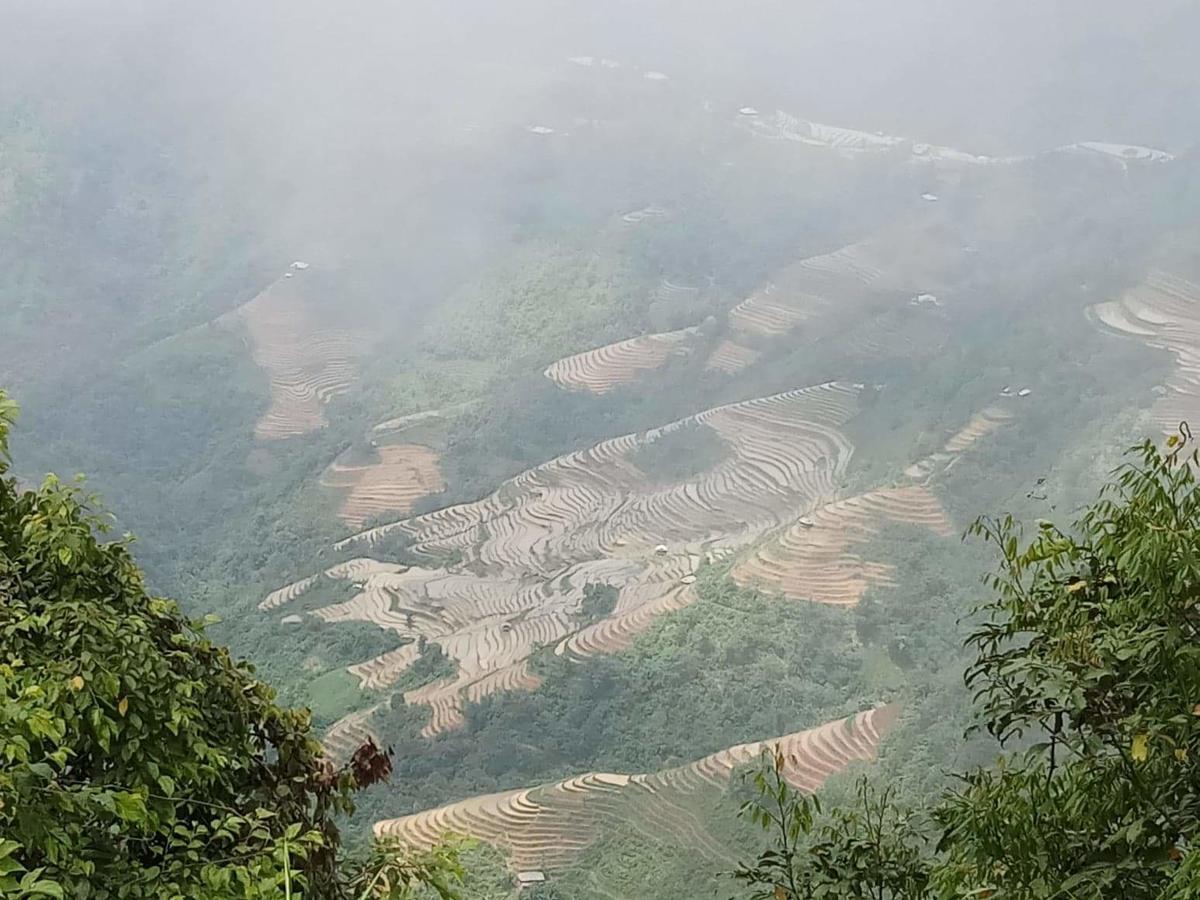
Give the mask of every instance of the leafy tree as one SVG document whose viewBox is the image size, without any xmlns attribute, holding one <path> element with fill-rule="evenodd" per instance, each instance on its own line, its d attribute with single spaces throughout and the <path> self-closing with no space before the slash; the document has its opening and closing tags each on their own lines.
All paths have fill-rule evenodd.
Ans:
<svg viewBox="0 0 1200 900">
<path fill-rule="evenodd" d="M 786 761 L 778 752 L 764 751 L 764 765 L 751 776 L 758 795 L 742 805 L 741 814 L 773 835 L 773 843 L 751 863 L 740 866 L 732 876 L 754 889 L 749 896 L 757 900 L 794 900 L 828 897 L 874 900 L 923 897 L 929 879 L 922 861 L 925 833 L 912 814 L 894 805 L 891 791 L 876 792 L 864 779 L 858 783 L 858 805 L 834 811 L 822 822 L 819 799 L 796 792 L 784 777 Z"/>
<path fill-rule="evenodd" d="M 590 582 L 584 585 L 580 613 L 581 618 L 589 622 L 595 622 L 611 614 L 616 605 L 619 595 L 619 590 L 613 586 L 606 583 Z"/>
<path fill-rule="evenodd" d="M 1029 540 L 1011 517 L 978 520 L 972 529 L 1000 551 L 998 571 L 987 580 L 993 596 L 977 610 L 980 623 L 967 641 L 976 658 L 964 676 L 980 710 L 980 727 L 1011 750 L 994 766 L 971 771 L 924 816 L 886 794 L 878 797 L 863 788 L 857 806 L 818 824 L 816 801 L 797 795 L 780 776 L 782 759 L 755 775 L 759 796 L 745 807 L 745 815 L 775 833 L 771 847 L 735 874 L 765 898 L 831 897 L 1158 898 L 1200 896 L 1200 612 L 1200 493 L 1196 486 L 1200 455 L 1183 451 L 1191 435 L 1184 426 L 1162 452 L 1150 441 L 1130 450 L 1130 458 L 1068 531 L 1042 520 Z"/>
<path fill-rule="evenodd" d="M 343 769 L 330 766 L 310 732 L 309 712 L 276 706 L 273 691 L 204 634 L 203 624 L 186 620 L 173 602 L 150 595 L 128 551 L 128 538 L 102 543 L 106 523 L 90 511 L 90 497 L 50 476 L 35 490 L 22 490 L 8 474 L 8 433 L 17 408 L 0 391 L 0 892 L 6 896 L 161 898 L 348 897 L 349 879 L 340 857 L 336 814 L 352 811 L 351 792 L 388 776 L 390 759 L 367 743 Z M 413 884 L 439 871 L 452 878 L 443 857 L 414 861 L 383 893 L 368 864 L 356 876 L 370 896 L 404 896 Z"/>
</svg>

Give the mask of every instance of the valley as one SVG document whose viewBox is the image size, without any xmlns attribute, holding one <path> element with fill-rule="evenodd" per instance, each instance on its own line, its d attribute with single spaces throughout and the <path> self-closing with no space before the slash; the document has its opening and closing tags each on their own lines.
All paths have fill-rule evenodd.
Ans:
<svg viewBox="0 0 1200 900">
<path fill-rule="evenodd" d="M 1088 110 L 1018 71 L 989 94 L 961 57 L 927 71 L 882 32 L 864 56 L 912 59 L 889 76 L 950 97 L 944 112 L 922 95 L 887 104 L 883 70 L 850 74 L 837 48 L 798 28 L 780 57 L 729 61 L 723 43 L 615 39 L 599 13 L 567 38 L 524 8 L 488 17 L 495 39 L 463 34 L 449 19 L 385 39 L 371 22 L 267 18 L 287 53 L 256 32 L 251 78 L 197 40 L 192 74 L 144 110 L 137 92 L 104 94 L 126 129 L 86 115 L 90 69 L 71 73 L 78 101 L 0 88 L 0 383 L 25 410 L 13 440 L 22 485 L 80 470 L 111 509 L 114 536 L 128 531 L 152 592 L 176 597 L 290 706 L 304 708 L 329 763 L 346 766 L 366 740 L 392 752 L 392 778 L 363 792 L 337 826 L 353 852 L 380 838 L 395 857 L 470 838 L 467 900 L 644 900 L 729 894 L 721 875 L 761 850 L 763 834 L 740 817 L 765 751 L 781 753 L 786 783 L 834 809 L 865 782 L 904 800 L 938 795 L 956 770 L 993 761 L 976 734 L 962 671 L 992 555 L 966 532 L 981 515 L 1067 522 L 1121 460 L 1120 449 L 1200 418 L 1200 166 L 1185 118 L 1149 103 L 1143 117 Z M 105 54 L 91 65 L 141 86 L 143 75 Z M 1039 47 L 1047 85 L 1067 77 L 1050 45 Z M 1074 84 L 1078 96 L 1116 88 L 1100 75 Z M 518 891 L 516 872 L 545 877 Z"/>
</svg>

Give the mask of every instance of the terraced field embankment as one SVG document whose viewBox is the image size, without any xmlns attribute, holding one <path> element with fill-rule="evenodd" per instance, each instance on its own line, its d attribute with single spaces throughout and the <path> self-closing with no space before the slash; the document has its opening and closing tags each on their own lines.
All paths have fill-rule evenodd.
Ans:
<svg viewBox="0 0 1200 900">
<path fill-rule="evenodd" d="M 1175 369 L 1164 387 L 1165 394 L 1153 405 L 1151 412 L 1154 424 L 1165 432 L 1173 432 L 1181 422 L 1200 422 L 1200 285 L 1156 270 L 1141 284 L 1127 291 L 1116 299 L 1098 304 L 1090 309 L 1090 315 L 1096 323 L 1121 334 L 1137 338 L 1152 347 L 1169 351 L 1175 357 Z"/>
<path fill-rule="evenodd" d="M 334 462 L 322 476 L 321 483 L 345 493 L 338 511 L 339 518 L 350 527 L 360 527 L 369 520 L 387 514 L 408 514 L 417 500 L 444 490 L 445 486 L 438 464 L 438 453 L 429 447 L 414 442 L 379 446 L 373 450 L 377 460 L 358 465 Z"/>
<path fill-rule="evenodd" d="M 643 372 L 660 368 L 670 357 L 687 353 L 696 331 L 693 327 L 676 331 L 643 335 L 593 349 L 558 360 L 546 369 L 544 374 L 563 388 L 602 394 L 632 382 Z"/>
<path fill-rule="evenodd" d="M 430 706 L 429 736 L 461 723 L 463 703 L 497 691 L 529 689 L 537 684 L 525 664 L 540 646 L 550 646 L 571 660 L 621 650 L 656 618 L 693 602 L 695 573 L 703 561 L 745 548 L 791 519 L 794 509 L 810 509 L 832 498 L 853 449 L 838 427 L 856 412 L 859 386 L 832 383 L 710 409 L 647 432 L 621 436 L 529 469 L 478 502 L 451 507 L 361 532 L 339 543 L 339 549 L 368 548 L 390 534 L 405 537 L 411 554 L 428 562 L 410 568 L 365 557 L 330 568 L 321 577 L 355 581 L 358 590 L 352 598 L 311 611 L 325 622 L 367 621 L 410 641 L 434 641 L 459 666 L 455 677 L 408 692 L 406 702 Z M 636 467 L 637 450 L 669 434 L 688 434 L 691 427 L 710 429 L 729 451 L 704 473 L 664 484 Z M 364 687 L 383 689 L 394 683 L 418 658 L 402 647 L 349 667 Z M 584 589 L 588 583 L 606 583 L 619 591 L 611 613 L 590 624 L 581 618 Z M 261 604 L 271 610 L 309 590 L 315 582 L 307 578 L 271 593 Z"/>
<path fill-rule="evenodd" d="M 891 585 L 894 566 L 888 563 L 861 559 L 853 549 L 869 540 L 887 522 L 921 526 L 944 538 L 954 534 L 944 510 L 934 494 L 923 486 L 908 486 L 872 491 L 826 504 L 755 549 L 753 554 L 735 566 L 730 573 L 737 583 L 777 592 L 789 598 L 845 606 L 857 604 L 870 585 Z"/>
<path fill-rule="evenodd" d="M 880 707 L 810 729 L 772 739 L 734 746 L 678 768 L 637 775 L 592 772 L 551 784 L 476 797 L 405 817 L 380 821 L 374 827 L 375 835 L 398 839 L 414 850 L 426 850 L 453 833 L 489 843 L 504 853 L 513 868 L 556 872 L 568 867 L 610 827 L 634 827 L 652 845 L 673 844 L 699 850 L 708 859 L 730 861 L 730 849 L 708 831 L 708 825 L 693 805 L 697 797 L 725 791 L 735 770 L 752 763 L 768 748 L 784 757 L 783 775 L 798 790 L 815 793 L 829 778 L 857 762 L 873 761 L 879 743 L 897 715 L 895 707 Z"/>
<path fill-rule="evenodd" d="M 270 406 L 255 425 L 255 436 L 261 440 L 274 440 L 297 436 L 323 428 L 327 423 L 323 408 L 332 398 L 348 389 L 357 377 L 357 361 L 366 349 L 367 342 L 361 334 L 323 326 L 297 287 L 305 272 L 294 272 L 292 277 L 281 277 L 247 303 L 217 320 L 227 326 L 236 323 L 245 329 L 254 361 L 268 376 L 270 388 Z"/>
</svg>

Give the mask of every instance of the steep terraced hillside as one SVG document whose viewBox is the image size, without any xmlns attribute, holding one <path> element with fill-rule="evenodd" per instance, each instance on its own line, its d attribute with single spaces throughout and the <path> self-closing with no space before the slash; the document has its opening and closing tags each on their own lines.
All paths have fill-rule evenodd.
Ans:
<svg viewBox="0 0 1200 900">
<path fill-rule="evenodd" d="M 972 416 L 966 424 L 947 439 L 941 449 L 908 467 L 904 476 L 920 483 L 886 487 L 828 502 L 799 517 L 744 555 L 729 573 L 736 583 L 782 594 L 787 598 L 843 606 L 857 605 L 870 585 L 892 586 L 893 565 L 861 558 L 854 549 L 868 542 L 887 523 L 921 526 L 942 537 L 952 537 L 954 530 L 938 498 L 928 486 L 934 475 L 947 471 L 974 443 L 1011 420 L 1012 412 L 999 406 L 991 406 Z"/>
<path fill-rule="evenodd" d="M 946 339 L 944 324 L 936 313 L 937 299 L 929 290 L 942 290 L 954 283 L 956 267 L 962 262 L 961 249 L 931 228 L 917 225 L 793 263 L 778 272 L 727 313 L 728 336 L 711 353 L 705 367 L 733 374 L 754 363 L 766 343 L 796 331 L 809 340 L 829 335 L 852 325 L 857 332 L 846 336 L 846 355 L 870 360 L 905 355 L 927 355 L 941 349 Z M 923 305 L 915 297 L 930 298 Z"/>
<path fill-rule="evenodd" d="M 1090 310 L 1092 318 L 1100 324 L 1119 333 L 1138 338 L 1150 346 L 1170 351 L 1175 356 L 1175 370 L 1165 385 L 1166 394 L 1152 408 L 1154 423 L 1166 432 L 1174 431 L 1182 421 L 1200 422 L 1200 285 L 1160 272 L 1152 272 L 1142 284 L 1126 292 L 1118 299 L 1098 304 Z"/>
<path fill-rule="evenodd" d="M 359 589 L 351 599 L 316 609 L 311 613 L 327 622 L 369 622 L 402 638 L 434 642 L 458 664 L 455 676 L 408 692 L 405 702 L 430 706 L 429 736 L 461 723 L 463 703 L 497 691 L 529 689 L 537 685 L 526 661 L 543 645 L 571 659 L 621 650 L 657 617 L 693 602 L 695 574 L 704 558 L 741 550 L 790 520 L 796 509 L 809 509 L 831 499 L 853 449 L 838 427 L 856 411 L 859 386 L 832 383 L 711 409 L 644 433 L 622 436 L 548 462 L 511 479 L 486 498 L 361 532 L 338 543 L 339 549 L 372 545 L 390 533 L 406 537 L 410 552 L 428 563 L 410 568 L 364 558 L 330 568 L 320 577 L 353 580 Z M 641 471 L 634 463 L 638 450 L 668 434 L 687 436 L 691 427 L 708 428 L 729 448 L 726 456 L 696 476 L 664 484 Z M 384 688 L 394 683 L 418 656 L 406 646 L 349 667 L 364 687 Z M 605 583 L 617 589 L 615 608 L 597 622 L 580 617 L 586 584 Z M 306 579 L 269 594 L 261 606 L 270 610 L 312 588 L 313 580 Z"/>
<path fill-rule="evenodd" d="M 732 332 L 758 338 L 774 338 L 801 326 L 826 322 L 854 321 L 868 306 L 880 310 L 902 310 L 916 315 L 915 296 L 929 297 L 935 306 L 938 300 L 930 291 L 940 292 L 952 287 L 964 258 L 959 238 L 939 227 L 937 217 L 930 214 L 862 241 L 827 253 L 802 259 L 780 270 L 765 284 L 731 310 L 727 321 Z"/>
<path fill-rule="evenodd" d="M 833 311 L 846 302 L 844 294 L 868 288 L 880 278 L 881 272 L 866 243 L 843 247 L 835 252 L 801 260 L 778 272 L 770 281 L 733 308 L 728 317 L 729 326 L 734 332 L 765 337 L 779 336 L 806 322 Z"/>
<path fill-rule="evenodd" d="M 1004 425 L 1013 418 L 1013 413 L 1007 408 L 994 404 L 977 413 L 960 429 L 949 437 L 941 449 L 909 466 L 905 471 L 905 476 L 919 480 L 927 480 L 933 475 L 947 470 L 954 465 L 961 453 L 973 446 L 976 442 Z"/>
<path fill-rule="evenodd" d="M 634 556 L 665 546 L 730 539 L 780 524 L 794 505 L 829 493 L 849 459 L 853 448 L 837 428 L 855 412 L 859 385 L 831 383 L 711 409 L 647 432 L 609 439 L 590 449 L 560 457 L 513 478 L 487 498 L 361 532 L 339 543 L 339 548 L 372 543 L 392 531 L 408 537 L 412 551 L 434 560 L 456 553 L 478 570 L 491 572 L 530 571 L 553 577 L 565 566 L 601 556 Z M 628 460 L 632 450 L 690 422 L 709 427 L 730 446 L 728 457 L 704 474 L 679 484 L 657 485 Z"/>
<path fill-rule="evenodd" d="M 266 374 L 270 382 L 271 404 L 255 426 L 255 436 L 262 440 L 289 438 L 320 429 L 327 425 L 323 407 L 333 397 L 349 388 L 357 376 L 357 358 L 363 353 L 366 343 L 363 336 L 321 326 L 308 303 L 296 287 L 306 273 L 299 271 L 279 279 L 247 303 L 218 320 L 227 325 L 240 324 L 248 336 L 254 361 Z"/>
<path fill-rule="evenodd" d="M 360 527 L 369 519 L 388 513 L 407 514 L 418 499 L 444 490 L 445 486 L 438 465 L 438 454 L 428 447 L 418 444 L 405 443 L 378 447 L 376 453 L 379 461 L 360 465 L 351 465 L 334 462 L 321 478 L 324 485 L 344 490 L 345 496 L 338 513 L 341 520 L 352 527 Z"/>
<path fill-rule="evenodd" d="M 862 559 L 853 552 L 854 547 L 869 540 L 886 521 L 923 526 L 946 538 L 953 534 L 950 524 L 936 496 L 922 485 L 877 490 L 827 504 L 788 527 L 734 567 L 731 574 L 736 582 L 778 592 L 789 598 L 838 605 L 857 605 L 869 585 L 892 585 L 891 575 L 895 568 L 889 564 Z"/>
<path fill-rule="evenodd" d="M 380 573 L 391 573 L 402 571 L 406 568 L 398 564 L 362 557 L 336 564 L 317 574 L 304 578 L 275 590 L 268 594 L 258 605 L 258 609 L 265 612 L 270 611 L 293 601 L 314 587 L 323 579 L 347 580 L 358 581 Z"/>
<path fill-rule="evenodd" d="M 735 770 L 755 760 L 766 748 L 777 749 L 785 758 L 784 776 L 799 790 L 815 793 L 829 777 L 860 761 L 870 761 L 897 714 L 894 707 L 883 707 L 774 739 L 735 746 L 680 767 L 646 775 L 589 773 L 556 783 L 478 797 L 401 818 L 379 821 L 374 828 L 376 835 L 397 838 L 416 850 L 429 849 L 448 833 L 464 835 L 491 844 L 506 855 L 512 868 L 556 872 L 569 866 L 610 826 L 634 827 L 651 844 L 674 844 L 700 850 L 707 858 L 729 861 L 729 849 L 712 836 L 692 803 L 699 796 L 725 790 Z"/>
<path fill-rule="evenodd" d="M 379 738 L 372 725 L 372 719 L 380 707 L 374 706 L 367 709 L 353 713 L 344 717 L 327 732 L 322 742 L 326 754 L 330 761 L 336 765 L 344 764 L 351 758 L 356 750 L 369 740 L 379 744 Z"/>
<path fill-rule="evenodd" d="M 720 342 L 707 359 L 705 367 L 710 370 L 719 371 L 730 375 L 735 374 L 753 364 L 760 355 L 759 351 L 727 339 Z"/>
<path fill-rule="evenodd" d="M 672 356 L 688 352 L 696 331 L 694 327 L 671 332 L 643 335 L 570 356 L 555 362 L 545 370 L 544 374 L 563 388 L 602 394 L 632 382 L 643 372 L 659 368 Z"/>
<path fill-rule="evenodd" d="M 704 368 L 733 375 L 751 365 L 760 357 L 763 343 L 809 325 L 825 329 L 844 321 L 852 321 L 856 311 L 870 304 L 905 307 L 903 320 L 884 322 L 860 336 L 854 351 L 867 356 L 898 355 L 909 349 L 938 350 L 944 341 L 944 335 L 927 333 L 939 327 L 930 325 L 924 310 L 909 310 L 910 298 L 916 294 L 936 300 L 927 290 L 943 281 L 960 254 L 917 226 L 795 262 L 783 268 L 726 314 L 728 335 L 710 351 Z M 676 331 L 635 337 L 564 358 L 547 367 L 544 374 L 564 388 L 601 394 L 628 384 L 663 365 L 671 356 L 687 353 L 701 340 L 697 326 Z M 665 281 L 657 292 L 675 296 L 696 290 Z"/>
</svg>

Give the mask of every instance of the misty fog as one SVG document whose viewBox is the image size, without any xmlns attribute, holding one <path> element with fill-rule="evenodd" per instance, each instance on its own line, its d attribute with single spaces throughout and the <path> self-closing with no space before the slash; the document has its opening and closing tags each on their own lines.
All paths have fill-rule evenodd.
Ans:
<svg viewBox="0 0 1200 900">
<path fill-rule="evenodd" d="M 155 591 L 176 597 L 188 615 L 217 614 L 214 636 L 254 663 L 285 704 L 306 707 L 330 760 L 344 760 L 364 736 L 395 749 L 393 781 L 367 791 L 345 833 L 396 836 L 424 849 L 434 825 L 449 822 L 485 844 L 467 897 L 514 897 L 516 871 L 548 872 L 558 898 L 696 896 L 757 845 L 737 822 L 738 787 L 711 794 L 775 738 L 796 753 L 793 787 L 845 802 L 857 772 L 897 786 L 905 801 L 942 791 L 946 772 L 990 763 L 992 749 L 961 736 L 972 714 L 962 680 L 966 631 L 992 558 L 961 532 L 984 513 L 1041 523 L 1085 508 L 1128 446 L 1200 418 L 1200 3 L 1097 0 L 534 0 L 395 3 L 0 0 L 0 389 L 22 408 L 12 434 L 14 485 L 83 473 Z"/>
</svg>

